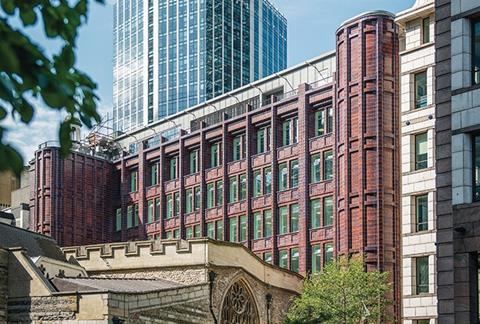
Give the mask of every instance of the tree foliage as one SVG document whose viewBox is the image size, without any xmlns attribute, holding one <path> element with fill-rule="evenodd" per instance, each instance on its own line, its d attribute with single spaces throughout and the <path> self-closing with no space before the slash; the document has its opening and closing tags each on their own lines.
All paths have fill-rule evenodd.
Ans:
<svg viewBox="0 0 480 324">
<path fill-rule="evenodd" d="M 70 138 L 71 127 L 75 124 L 91 127 L 92 123 L 101 119 L 96 110 L 98 98 L 95 93 L 97 86 L 86 74 L 75 68 L 75 52 L 78 29 L 87 19 L 89 0 L 0 0 L 0 140 L 0 171 L 9 170 L 19 174 L 23 166 L 23 159 L 13 146 L 5 140 L 5 120 L 9 113 L 15 119 L 27 124 L 31 122 L 35 112 L 35 108 L 32 103 L 37 98 L 52 109 L 65 111 L 68 118 L 60 124 L 59 137 L 62 156 L 68 155 L 72 145 Z M 60 50 L 51 57 L 46 55 L 43 49 L 31 39 L 27 32 L 27 27 L 38 24 L 41 26 L 47 38 L 60 41 Z M 21 22 L 21 28 L 17 30 L 11 22 L 17 19 Z M 94 0 L 102 4 L 104 0 Z"/>
<path fill-rule="evenodd" d="M 305 280 L 302 295 L 294 300 L 287 315 L 286 323 L 293 324 L 333 323 L 337 324 L 364 323 L 375 323 L 386 316 L 385 310 L 389 302 L 385 296 L 391 289 L 388 277 L 388 273 L 376 271 L 365 272 L 361 257 L 356 257 L 351 259 L 343 258 L 327 264 L 319 274 L 314 274 Z"/>
</svg>

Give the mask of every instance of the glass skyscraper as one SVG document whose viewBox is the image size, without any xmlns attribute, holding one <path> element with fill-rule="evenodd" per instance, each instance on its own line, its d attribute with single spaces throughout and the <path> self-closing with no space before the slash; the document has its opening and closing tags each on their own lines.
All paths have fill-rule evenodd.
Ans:
<svg viewBox="0 0 480 324">
<path fill-rule="evenodd" d="M 114 95 L 113 124 L 114 130 L 128 131 L 156 121 L 219 95 L 286 68 L 287 60 L 287 21 L 276 8 L 266 0 L 118 0 L 114 7 Z"/>
</svg>

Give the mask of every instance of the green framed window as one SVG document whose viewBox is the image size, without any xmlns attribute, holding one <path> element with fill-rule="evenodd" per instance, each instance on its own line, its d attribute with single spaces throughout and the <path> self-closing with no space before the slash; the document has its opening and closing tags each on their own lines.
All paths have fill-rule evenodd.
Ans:
<svg viewBox="0 0 480 324">
<path fill-rule="evenodd" d="M 290 206 L 290 232 L 297 232 L 299 228 L 299 205 L 297 204 L 293 204 L 291 205 Z"/>
<path fill-rule="evenodd" d="M 165 233 L 166 239 L 172 239 L 173 237 L 173 231 L 169 231 Z"/>
<path fill-rule="evenodd" d="M 189 174 L 193 174 L 198 172 L 199 170 L 199 163 L 198 156 L 199 150 L 196 149 L 189 152 Z"/>
<path fill-rule="evenodd" d="M 177 179 L 178 177 L 178 168 L 177 166 L 178 158 L 176 155 L 175 157 L 171 157 L 169 160 L 169 180 Z"/>
<path fill-rule="evenodd" d="M 333 198 L 334 197 L 330 196 L 329 197 L 325 197 L 323 200 L 323 226 L 329 226 L 333 225 Z"/>
<path fill-rule="evenodd" d="M 253 227 L 254 225 L 253 233 L 254 239 L 258 239 L 262 238 L 262 219 L 263 217 L 262 212 L 255 212 L 253 215 Z"/>
<path fill-rule="evenodd" d="M 311 262 L 312 266 L 312 273 L 316 273 L 321 271 L 321 247 L 318 243 L 318 245 L 313 245 L 312 248 L 312 258 Z"/>
<path fill-rule="evenodd" d="M 298 187 L 299 175 L 299 167 L 298 160 L 293 160 L 291 161 L 290 162 L 290 186 L 291 188 L 295 188 Z"/>
<path fill-rule="evenodd" d="M 201 229 L 201 225 L 195 225 L 194 228 L 194 237 L 200 237 L 202 236 Z"/>
<path fill-rule="evenodd" d="M 333 261 L 333 243 L 326 243 L 324 246 L 324 264 L 327 264 Z"/>
<path fill-rule="evenodd" d="M 327 133 L 332 133 L 333 129 L 333 108 L 327 108 Z"/>
<path fill-rule="evenodd" d="M 158 183 L 158 164 L 156 163 L 151 165 L 150 166 L 150 184 L 151 186 L 159 184 Z"/>
<path fill-rule="evenodd" d="M 319 228 L 321 225 L 321 200 L 319 199 L 313 199 L 310 204 L 311 208 L 311 228 L 316 229 L 314 228 Z"/>
<path fill-rule="evenodd" d="M 136 192 L 138 189 L 138 171 L 136 170 L 130 172 L 130 192 Z"/>
<path fill-rule="evenodd" d="M 233 217 L 229 218 L 229 238 L 230 242 L 237 242 L 238 240 L 237 226 L 238 222 L 238 218 L 236 217 Z"/>
<path fill-rule="evenodd" d="M 288 189 L 288 168 L 287 163 L 281 163 L 279 166 L 279 191 L 283 191 Z"/>
<path fill-rule="evenodd" d="M 245 215 L 241 215 L 239 219 L 240 222 L 239 237 L 240 242 L 245 242 L 247 239 L 247 218 Z"/>
<path fill-rule="evenodd" d="M 272 264 L 272 253 L 270 252 L 265 252 L 263 255 L 263 261 L 267 262 L 268 263 Z"/>
<path fill-rule="evenodd" d="M 285 120 L 282 124 L 282 146 L 292 145 L 293 144 L 297 143 L 298 139 L 298 119 L 299 118 L 296 117 Z"/>
<path fill-rule="evenodd" d="M 426 107 L 427 105 L 427 71 L 422 71 L 424 72 L 416 73 L 414 76 L 415 98 L 415 107 L 416 109 Z"/>
<path fill-rule="evenodd" d="M 323 152 L 323 179 L 325 180 L 329 180 L 333 178 L 333 152 L 330 150 L 328 151 Z"/>
<path fill-rule="evenodd" d="M 216 239 L 219 240 L 223 240 L 223 222 L 222 220 L 218 220 L 217 222 L 216 220 Z"/>
<path fill-rule="evenodd" d="M 429 265 L 428 256 L 424 256 L 426 257 L 419 257 L 415 258 L 416 284 L 416 292 L 417 294 L 428 293 L 429 291 Z"/>
<path fill-rule="evenodd" d="M 288 251 L 286 250 L 282 250 L 280 251 L 279 252 L 279 267 L 283 268 L 288 269 Z"/>
<path fill-rule="evenodd" d="M 212 168 L 215 167 L 219 166 L 221 163 L 221 143 L 219 142 L 217 143 L 213 143 L 210 148 L 210 153 L 211 166 Z"/>
<path fill-rule="evenodd" d="M 288 207 L 284 206 L 283 206 L 279 208 L 279 234 L 284 234 L 288 233 Z"/>
<path fill-rule="evenodd" d="M 154 220 L 154 200 L 152 199 L 147 201 L 147 221 L 148 223 L 152 223 Z"/>
<path fill-rule="evenodd" d="M 423 133 L 422 133 L 415 135 L 415 170 L 419 170 L 424 169 L 428 167 L 428 152 L 427 141 L 428 137 L 427 136 L 427 132 Z"/>
<path fill-rule="evenodd" d="M 261 170 L 255 170 L 253 173 L 253 195 L 254 197 L 258 197 L 262 195 L 262 175 Z"/>
<path fill-rule="evenodd" d="M 160 218 L 160 209 L 161 211 L 160 202 L 160 198 L 155 198 L 155 219 L 157 222 Z"/>
<path fill-rule="evenodd" d="M 173 194 L 169 194 L 168 196 L 167 194 L 166 212 L 166 218 L 168 219 L 173 217 L 174 209 L 174 199 Z"/>
<path fill-rule="evenodd" d="M 423 194 L 425 195 L 420 195 L 415 197 L 415 210 L 416 226 L 416 230 L 417 232 L 424 231 L 428 230 L 428 194 Z"/>
<path fill-rule="evenodd" d="M 185 209 L 185 213 L 187 213 L 188 214 L 193 212 L 194 199 L 193 190 L 194 189 L 190 188 L 186 190 L 186 196 Z"/>
<path fill-rule="evenodd" d="M 247 178 L 245 174 L 243 174 L 239 176 L 240 182 L 240 200 L 245 200 L 247 197 Z"/>
<path fill-rule="evenodd" d="M 121 208 L 117 208 L 116 210 L 115 225 L 115 231 L 121 231 L 122 229 L 122 213 Z"/>
<path fill-rule="evenodd" d="M 215 188 L 214 183 L 208 183 L 207 186 L 207 208 L 209 209 L 215 207 Z"/>
<path fill-rule="evenodd" d="M 181 234 L 180 236 L 181 232 L 180 229 L 175 229 L 173 232 L 174 238 L 178 239 L 179 237 L 180 239 Z"/>
<path fill-rule="evenodd" d="M 472 85 L 480 84 L 480 17 L 472 21 L 472 55 L 471 59 L 472 63 L 472 71 L 473 75 L 472 80 Z"/>
<path fill-rule="evenodd" d="M 292 248 L 290 251 L 290 270 L 294 272 L 299 272 L 299 253 L 298 248 Z"/>
<path fill-rule="evenodd" d="M 174 212 L 175 216 L 178 216 L 180 212 L 180 196 L 179 192 L 175 192 L 174 195 Z"/>
<path fill-rule="evenodd" d="M 422 20 L 422 43 L 425 44 L 430 43 L 430 17 L 427 17 Z"/>
<path fill-rule="evenodd" d="M 257 154 L 260 154 L 265 152 L 270 151 L 271 147 L 270 143 L 271 139 L 271 127 L 269 126 L 267 127 L 260 128 L 257 132 L 256 141 L 257 150 Z"/>
<path fill-rule="evenodd" d="M 133 207 L 134 205 L 134 225 L 135 227 L 139 225 L 139 208 L 138 204 L 134 204 Z"/>
<path fill-rule="evenodd" d="M 186 238 L 189 239 L 193 237 L 193 227 L 187 227 L 186 230 Z"/>
<path fill-rule="evenodd" d="M 208 223 L 207 224 L 207 237 L 213 239 L 215 239 L 215 224 L 214 222 L 210 222 Z"/>
<path fill-rule="evenodd" d="M 264 168 L 264 174 L 263 172 L 264 182 L 264 194 L 270 194 L 272 190 L 272 174 L 271 167 L 266 167 L 268 168 Z"/>
<path fill-rule="evenodd" d="M 320 154 L 315 154 L 313 155 L 312 155 L 310 160 L 311 166 L 311 183 L 316 183 L 321 181 L 321 161 Z"/>
<path fill-rule="evenodd" d="M 195 211 L 196 211 L 200 210 L 201 200 L 201 190 L 199 186 L 195 187 L 194 186 L 194 191 L 195 197 L 194 201 Z"/>
<path fill-rule="evenodd" d="M 238 199 L 238 181 L 236 176 L 232 176 L 234 177 L 230 177 L 229 182 L 229 203 L 233 203 L 237 201 Z"/>
<path fill-rule="evenodd" d="M 224 181 L 220 180 L 216 182 L 216 206 L 221 206 L 223 203 L 223 182 Z"/>
<path fill-rule="evenodd" d="M 245 158 L 245 137 L 243 134 L 237 136 L 233 138 L 232 144 L 233 148 L 232 153 L 233 153 L 232 160 L 235 161 L 240 160 Z"/>
<path fill-rule="evenodd" d="M 272 227 L 273 229 L 272 222 L 272 211 L 270 210 L 266 210 L 262 213 L 264 213 L 264 218 L 263 227 L 264 237 L 271 237 L 272 235 Z"/>
<path fill-rule="evenodd" d="M 321 136 L 325 134 L 325 110 L 321 109 L 323 110 L 316 111 L 315 114 L 315 136 Z"/>
</svg>

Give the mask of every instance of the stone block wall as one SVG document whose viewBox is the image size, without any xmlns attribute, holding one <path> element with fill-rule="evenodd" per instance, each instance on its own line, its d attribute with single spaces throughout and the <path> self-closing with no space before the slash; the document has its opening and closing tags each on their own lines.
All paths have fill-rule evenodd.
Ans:
<svg viewBox="0 0 480 324">
<path fill-rule="evenodd" d="M 7 305 L 8 283 L 8 266 L 9 252 L 6 250 L 0 248 L 0 323 L 7 323 Z"/>
</svg>

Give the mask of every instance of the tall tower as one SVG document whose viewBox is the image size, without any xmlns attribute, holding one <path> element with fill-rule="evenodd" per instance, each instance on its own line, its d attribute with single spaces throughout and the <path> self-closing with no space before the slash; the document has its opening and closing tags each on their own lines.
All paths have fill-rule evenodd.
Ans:
<svg viewBox="0 0 480 324">
<path fill-rule="evenodd" d="M 141 127 L 181 111 L 285 68 L 287 63 L 287 23 L 285 17 L 266 0 L 118 0 L 114 7 L 114 91 L 113 126 L 116 131 L 127 131 Z"/>
</svg>

